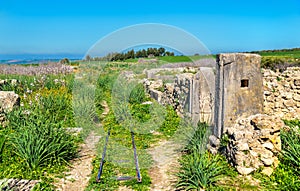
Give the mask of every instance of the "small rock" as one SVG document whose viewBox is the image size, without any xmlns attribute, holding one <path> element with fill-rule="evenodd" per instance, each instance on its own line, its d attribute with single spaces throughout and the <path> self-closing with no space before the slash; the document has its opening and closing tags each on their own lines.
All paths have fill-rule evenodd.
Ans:
<svg viewBox="0 0 300 191">
<path fill-rule="evenodd" d="M 154 103 L 150 101 L 145 101 L 147 102 L 143 102 L 142 105 L 152 105 Z"/>
<path fill-rule="evenodd" d="M 264 91 L 264 95 L 269 96 L 271 95 L 271 92 L 269 91 Z"/>
<path fill-rule="evenodd" d="M 212 145 L 214 147 L 218 147 L 220 145 L 220 141 L 216 136 L 212 135 L 209 136 L 209 141 L 210 145 Z"/>
<path fill-rule="evenodd" d="M 271 176 L 271 174 L 272 174 L 274 170 L 270 167 L 265 167 L 262 171 L 261 173 L 267 175 L 267 176 Z"/>
<path fill-rule="evenodd" d="M 296 86 L 300 86 L 300 79 L 295 79 L 294 82 L 295 87 Z"/>
<path fill-rule="evenodd" d="M 294 105 L 294 101 L 292 100 L 286 100 L 283 102 L 286 107 L 293 107 Z"/>
<path fill-rule="evenodd" d="M 293 98 L 294 100 L 299 102 L 300 100 L 300 95 L 298 94 L 294 95 Z"/>
<path fill-rule="evenodd" d="M 247 143 L 238 143 L 237 148 L 238 146 L 238 149 L 242 151 L 246 151 L 249 150 L 249 147 Z"/>
<path fill-rule="evenodd" d="M 65 131 L 71 134 L 76 136 L 80 134 L 82 132 L 83 128 L 79 128 L 72 127 L 64 129 L 67 130 Z"/>
<path fill-rule="evenodd" d="M 250 167 L 250 168 L 239 166 L 237 166 L 237 170 L 240 174 L 245 175 L 247 175 L 254 171 L 255 169 Z"/>
<path fill-rule="evenodd" d="M 261 161 L 267 166 L 271 166 L 273 164 L 274 160 L 273 158 L 263 158 L 262 156 Z"/>
<path fill-rule="evenodd" d="M 268 150 L 273 150 L 274 149 L 274 145 L 272 143 L 268 142 L 264 143 L 262 146 L 265 148 L 270 149 Z"/>
<path fill-rule="evenodd" d="M 254 157 L 258 157 L 258 153 L 254 151 L 250 150 L 250 155 L 252 155 Z"/>
</svg>

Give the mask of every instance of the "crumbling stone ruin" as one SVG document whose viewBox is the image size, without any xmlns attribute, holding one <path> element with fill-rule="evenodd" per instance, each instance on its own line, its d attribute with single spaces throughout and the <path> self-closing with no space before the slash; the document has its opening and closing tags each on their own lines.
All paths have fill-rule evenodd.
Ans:
<svg viewBox="0 0 300 191">
<path fill-rule="evenodd" d="M 144 84 L 148 93 L 162 105 L 171 105 L 177 112 L 181 116 L 189 116 L 195 125 L 199 121 L 212 123 L 212 119 L 214 94 L 214 74 L 213 68 L 209 67 L 203 67 L 197 68 L 185 67 L 181 68 L 154 69 L 146 73 L 148 78 L 144 80 Z M 169 76 L 165 75 L 159 76 L 162 72 L 169 74 Z M 167 79 L 172 82 L 164 82 Z M 213 82 L 211 84 L 207 83 L 207 81 Z"/>
<path fill-rule="evenodd" d="M 253 115 L 246 118 L 242 118 L 235 124 L 224 133 L 228 136 L 228 143 L 224 151 L 223 151 L 231 165 L 235 167 L 240 174 L 246 175 L 262 167 L 262 173 L 269 175 L 273 172 L 273 168 L 277 168 L 279 161 L 277 155 L 281 150 L 280 129 L 284 127 L 283 121 L 278 117 L 261 114 L 256 114 L 258 115 Z"/>
<path fill-rule="evenodd" d="M 213 134 L 209 139 L 208 149 L 213 153 L 220 151 L 224 145 L 220 145 L 220 141 L 227 136 L 227 144 L 223 151 L 232 165 L 237 169 L 240 174 L 248 174 L 262 167 L 262 173 L 270 175 L 277 166 L 279 161 L 276 154 L 281 150 L 280 129 L 284 127 L 283 119 L 299 119 L 300 111 L 300 68 L 289 68 L 283 73 L 260 69 L 261 56 L 253 54 L 236 53 L 232 54 L 221 54 L 217 56 L 216 66 L 206 67 L 201 67 L 197 66 L 191 70 L 190 67 L 183 68 L 167 69 L 167 73 L 173 74 L 173 82 L 171 77 L 160 75 L 162 69 L 156 69 L 146 73 L 149 78 L 144 80 L 144 84 L 150 95 L 160 103 L 164 105 L 172 105 L 177 112 L 182 116 L 189 116 L 193 120 L 194 124 L 200 121 L 208 122 L 213 128 Z M 171 80 L 171 82 L 164 83 L 165 80 Z"/>
</svg>

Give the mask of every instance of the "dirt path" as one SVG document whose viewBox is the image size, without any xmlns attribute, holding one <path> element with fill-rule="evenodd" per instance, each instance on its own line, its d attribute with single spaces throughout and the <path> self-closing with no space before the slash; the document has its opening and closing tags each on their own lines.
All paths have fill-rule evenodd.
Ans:
<svg viewBox="0 0 300 191">
<path fill-rule="evenodd" d="M 92 167 L 92 162 L 96 155 L 96 146 L 99 141 L 101 137 L 96 135 L 93 131 L 88 135 L 88 136 L 82 145 L 80 146 L 79 157 L 75 159 L 72 163 L 72 166 L 69 172 L 66 172 L 66 177 L 59 180 L 55 185 L 59 191 L 84 191 L 85 188 L 88 184 L 93 166 Z M 106 117 L 104 116 L 108 114 L 109 110 L 108 106 L 106 102 L 103 102 L 102 106 L 104 107 L 104 111 L 101 116 L 102 117 Z"/>
<path fill-rule="evenodd" d="M 180 156 L 179 150 L 180 146 L 171 141 L 163 140 L 153 147 L 147 150 L 154 160 L 153 166 L 149 169 L 149 175 L 151 178 L 151 191 L 158 191 L 175 190 L 176 178 L 175 174 L 178 172 L 179 165 L 178 160 Z M 90 177 L 92 169 L 92 161 L 96 155 L 96 146 L 99 141 L 100 137 L 91 132 L 82 145 L 79 154 L 79 158 L 75 159 L 72 164 L 72 167 L 69 172 L 66 173 L 66 177 L 59 180 L 55 185 L 57 188 L 57 190 L 64 191 L 83 191 L 88 184 Z M 101 116 L 102 119 L 109 113 L 109 109 L 107 103 L 103 102 L 104 111 Z M 119 187 L 119 191 L 133 191 L 125 186 L 124 186 Z"/>
<path fill-rule="evenodd" d="M 149 175 L 151 178 L 151 191 L 158 191 L 175 190 L 175 185 L 177 181 L 175 174 L 177 173 L 179 168 L 179 164 L 178 160 L 180 156 L 179 150 L 180 146 L 175 144 L 173 141 L 164 141 L 166 140 L 159 142 L 158 146 L 148 149 L 148 151 L 152 156 L 154 163 L 152 167 L 149 171 Z"/>
</svg>

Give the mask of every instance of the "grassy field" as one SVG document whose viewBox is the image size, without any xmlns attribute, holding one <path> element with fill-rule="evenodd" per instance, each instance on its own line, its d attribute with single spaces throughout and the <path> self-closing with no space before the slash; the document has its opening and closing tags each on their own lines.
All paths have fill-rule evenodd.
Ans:
<svg viewBox="0 0 300 191">
<path fill-rule="evenodd" d="M 261 51 L 255 51 L 252 53 L 257 53 L 264 57 L 279 57 L 288 58 L 286 57 L 290 58 L 299 59 L 300 57 L 300 49 L 288 49 L 284 50 L 277 50 Z"/>
<path fill-rule="evenodd" d="M 204 58 L 211 58 L 211 57 L 215 58 L 217 56 L 213 55 L 207 55 L 203 56 L 199 55 L 195 55 L 191 56 L 168 56 L 154 57 L 159 61 L 170 63 L 186 62 L 190 62 L 198 60 Z M 140 59 L 136 58 L 134 59 L 128 59 L 124 62 L 136 62 Z M 148 58 L 144 58 L 142 59 L 148 60 Z"/>
<path fill-rule="evenodd" d="M 275 71 L 278 70 L 282 72 L 282 71 L 286 70 L 287 67 L 300 66 L 300 50 L 299 48 L 295 48 L 293 49 L 273 50 L 256 51 L 252 51 L 251 53 L 255 53 L 261 55 L 262 57 L 261 66 L 262 68 L 271 69 Z"/>
</svg>

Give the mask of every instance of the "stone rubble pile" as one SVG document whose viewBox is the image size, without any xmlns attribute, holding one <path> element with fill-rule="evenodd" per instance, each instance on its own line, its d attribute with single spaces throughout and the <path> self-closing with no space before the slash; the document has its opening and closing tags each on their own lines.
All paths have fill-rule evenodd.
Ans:
<svg viewBox="0 0 300 191">
<path fill-rule="evenodd" d="M 228 143 L 225 152 L 230 163 L 237 169 L 240 174 L 246 175 L 260 168 L 263 168 L 261 172 L 267 175 L 271 175 L 273 171 L 277 166 L 279 162 L 277 155 L 281 150 L 280 129 L 284 127 L 284 123 L 279 117 L 275 116 L 270 116 L 262 114 L 257 114 L 247 118 L 243 118 L 239 119 L 235 125 L 228 129 L 226 133 L 228 137 Z"/>
<path fill-rule="evenodd" d="M 6 191 L 29 191 L 33 190 L 34 186 L 40 182 L 41 181 L 35 180 L 31 180 L 13 179 L 3 179 L 1 180 L 0 181 L 0 186 L 1 190 Z"/>
</svg>

